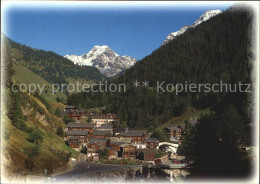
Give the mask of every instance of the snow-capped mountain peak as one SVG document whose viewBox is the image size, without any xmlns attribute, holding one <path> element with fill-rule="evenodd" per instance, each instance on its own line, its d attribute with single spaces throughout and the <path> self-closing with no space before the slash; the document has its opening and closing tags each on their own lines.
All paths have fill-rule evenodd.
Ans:
<svg viewBox="0 0 260 184">
<path fill-rule="evenodd" d="M 179 30 L 175 32 L 170 33 L 164 41 L 162 45 L 164 45 L 175 38 L 176 37 L 182 34 L 188 30 L 188 29 L 193 28 L 197 26 L 203 22 L 204 22 L 217 15 L 223 12 L 220 10 L 209 10 L 207 11 L 198 18 L 200 19 L 198 19 L 191 25 L 185 26 L 183 27 Z"/>
<path fill-rule="evenodd" d="M 193 25 L 196 26 L 200 24 L 205 21 L 206 21 L 215 16 L 223 12 L 220 10 L 208 10 L 210 11 L 206 11 L 203 15 L 200 16 L 198 20 L 195 21 Z"/>
<path fill-rule="evenodd" d="M 95 45 L 89 52 L 80 56 L 72 55 L 65 55 L 64 57 L 70 60 L 75 64 L 80 65 L 92 66 L 95 67 L 100 70 L 100 72 L 109 77 L 115 76 L 118 73 L 132 66 L 136 63 L 136 59 L 129 56 L 121 56 L 112 50 L 109 46 L 103 45 Z"/>
</svg>

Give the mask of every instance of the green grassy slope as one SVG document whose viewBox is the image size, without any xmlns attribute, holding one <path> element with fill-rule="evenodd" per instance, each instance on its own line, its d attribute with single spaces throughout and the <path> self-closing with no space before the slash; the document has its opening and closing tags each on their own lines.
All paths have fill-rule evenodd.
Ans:
<svg viewBox="0 0 260 184">
<path fill-rule="evenodd" d="M 181 125 L 185 123 L 185 121 L 189 121 L 190 119 L 194 119 L 199 118 L 203 115 L 209 114 L 210 112 L 209 108 L 201 110 L 193 108 L 190 108 L 181 115 L 177 117 L 172 117 L 171 119 L 157 127 L 156 129 L 158 130 L 162 130 L 170 125 Z"/>
<path fill-rule="evenodd" d="M 57 96 L 58 97 L 66 99 L 66 95 L 64 93 L 60 92 L 57 93 L 52 95 L 52 88 L 51 83 L 50 83 L 44 79 L 27 68 L 17 63 L 14 63 L 13 66 L 15 73 L 13 77 L 12 78 L 15 83 L 19 83 L 20 84 L 22 83 L 27 85 L 28 87 L 30 83 L 31 84 L 35 84 L 41 86 L 45 86 L 42 95 L 47 101 L 52 102 L 56 101 Z"/>
<path fill-rule="evenodd" d="M 65 86 L 64 91 L 53 94 L 52 91 L 52 84 L 76 84 L 78 81 L 81 85 L 86 83 L 90 85 L 94 83 L 107 78 L 107 77 L 100 73 L 96 68 L 88 66 L 79 66 L 75 65 L 67 59 L 52 52 L 35 49 L 20 44 L 15 42 L 4 36 L 2 40 L 4 45 L 8 51 L 10 57 L 12 61 L 14 72 L 15 70 L 14 76 L 12 77 L 15 82 L 20 83 L 24 83 L 28 85 L 29 83 L 38 84 L 41 86 L 45 84 L 44 92 L 43 95 L 46 100 L 50 102 L 55 102 L 57 97 L 63 98 L 65 103 L 66 98 L 65 94 L 69 94 Z"/>
<path fill-rule="evenodd" d="M 22 110 L 24 115 L 26 115 L 27 119 L 25 122 L 26 126 L 32 128 L 37 128 L 43 137 L 43 141 L 39 144 L 40 146 L 39 154 L 34 158 L 34 164 L 35 166 L 33 170 L 30 170 L 26 164 L 26 160 L 30 159 L 30 154 L 35 145 L 28 140 L 29 136 L 29 133 L 25 131 L 22 131 L 15 127 L 5 113 L 4 120 L 2 125 L 3 129 L 2 139 L 4 158 L 4 163 L 5 167 L 9 173 L 17 173 L 22 175 L 33 174 L 43 174 L 43 169 L 48 169 L 48 173 L 52 173 L 53 169 L 66 165 L 68 160 L 68 155 L 71 155 L 71 157 L 77 158 L 78 154 L 77 152 L 66 145 L 64 139 L 58 136 L 55 132 L 58 126 L 64 127 L 64 123 L 58 118 L 52 114 L 49 113 L 44 105 L 36 97 L 30 96 L 26 93 L 21 94 L 22 98 Z M 57 152 L 52 151 L 52 149 L 57 150 Z"/>
</svg>

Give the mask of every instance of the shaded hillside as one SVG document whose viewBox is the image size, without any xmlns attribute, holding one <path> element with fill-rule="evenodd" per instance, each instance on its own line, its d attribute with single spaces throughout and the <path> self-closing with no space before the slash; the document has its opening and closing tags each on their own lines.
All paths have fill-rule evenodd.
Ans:
<svg viewBox="0 0 260 184">
<path fill-rule="evenodd" d="M 126 70 L 124 74 L 110 82 L 125 83 L 129 86 L 126 93 L 100 93 L 96 94 L 86 93 L 82 93 L 71 95 L 68 99 L 69 104 L 80 105 L 84 108 L 90 108 L 98 106 L 106 106 L 108 112 L 118 113 L 121 119 L 127 122 L 128 126 L 149 127 L 153 128 L 168 120 L 174 116 L 178 116 L 191 106 L 201 109 L 210 108 L 215 109 L 223 107 L 229 104 L 233 104 L 243 118 L 247 122 L 250 115 L 249 105 L 250 93 L 216 93 L 210 92 L 206 93 L 202 92 L 198 93 L 193 92 L 175 94 L 174 92 L 156 93 L 156 81 L 168 83 L 193 83 L 208 83 L 212 84 L 221 80 L 232 85 L 239 82 L 244 83 L 251 83 L 251 73 L 253 60 L 253 56 L 251 43 L 252 27 L 252 12 L 250 9 L 233 7 L 219 15 L 214 17 L 208 21 L 201 24 L 195 28 L 189 30 L 167 44 L 157 49 L 150 55 L 138 62 L 131 68 Z M 141 87 L 137 88 L 133 87 L 133 83 L 136 79 L 141 82 L 146 80 L 149 81 L 150 88 Z"/>
<path fill-rule="evenodd" d="M 133 67 L 125 71 L 125 73 L 118 78 L 118 81 L 133 81 L 137 79 L 142 81 L 147 80 L 154 86 L 157 81 L 164 81 L 174 83 L 183 83 L 184 81 L 197 83 L 198 82 L 217 82 L 220 80 L 227 82 L 235 82 L 239 81 L 244 82 L 250 82 L 250 77 L 251 67 L 253 56 L 251 44 L 252 26 L 252 11 L 245 9 L 240 9 L 230 8 L 230 9 L 218 15 L 194 28 L 189 30 L 172 41 L 156 50 L 150 55 L 144 58 Z"/>
</svg>

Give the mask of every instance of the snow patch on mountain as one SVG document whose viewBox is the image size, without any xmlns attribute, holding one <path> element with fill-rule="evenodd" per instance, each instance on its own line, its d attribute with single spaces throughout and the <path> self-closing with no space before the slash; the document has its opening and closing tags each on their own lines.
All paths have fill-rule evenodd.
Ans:
<svg viewBox="0 0 260 184">
<path fill-rule="evenodd" d="M 164 41 L 162 45 L 164 45 L 168 43 L 170 41 L 174 39 L 178 36 L 182 34 L 188 30 L 188 29 L 193 28 L 197 26 L 203 22 L 204 22 L 217 15 L 223 12 L 220 10 L 210 10 L 208 11 L 207 11 L 202 15 L 191 25 L 185 26 L 183 27 L 178 31 L 170 33 Z"/>
<path fill-rule="evenodd" d="M 87 53 L 80 56 L 74 55 L 65 55 L 64 57 L 70 60 L 75 64 L 79 65 L 90 66 L 96 67 L 100 72 L 109 77 L 115 76 L 117 74 L 128 68 L 129 68 L 135 64 L 137 60 L 135 58 L 128 56 L 121 56 L 115 52 L 109 47 L 105 45 L 96 45 Z"/>
</svg>

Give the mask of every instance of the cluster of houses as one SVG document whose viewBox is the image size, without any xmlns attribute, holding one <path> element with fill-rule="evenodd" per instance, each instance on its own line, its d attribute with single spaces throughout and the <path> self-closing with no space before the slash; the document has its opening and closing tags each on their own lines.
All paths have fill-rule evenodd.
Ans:
<svg viewBox="0 0 260 184">
<path fill-rule="evenodd" d="M 69 146 L 73 148 L 77 148 L 85 146 L 87 151 L 87 157 L 94 160 L 98 156 L 98 149 L 107 149 L 108 151 L 109 159 L 136 159 L 138 158 L 142 160 L 154 160 L 155 158 L 156 150 L 159 149 L 159 141 L 154 138 L 150 138 L 145 130 L 138 130 L 122 128 L 114 128 L 112 124 L 103 124 L 100 126 L 95 126 L 95 123 L 69 123 L 66 128 L 66 140 Z"/>
<path fill-rule="evenodd" d="M 115 121 L 118 121 L 115 114 L 95 114 L 91 113 L 90 116 L 91 119 L 94 124 L 98 127 L 104 124 L 108 124 Z M 74 106 L 66 106 L 63 112 L 63 116 L 67 116 L 68 118 L 72 118 L 76 120 L 80 120 L 87 117 L 87 111 L 83 110 L 79 110 Z"/>
<path fill-rule="evenodd" d="M 87 153 L 87 158 L 94 160 L 99 160 L 99 150 L 107 149 L 108 151 L 109 159 L 137 159 L 147 161 L 153 161 L 159 148 L 159 141 L 155 138 L 151 138 L 146 130 L 140 130 L 128 128 L 116 127 L 113 126 L 113 122 L 118 120 L 115 114 L 90 114 L 90 122 L 80 123 L 76 122 L 70 123 L 66 126 L 66 134 L 65 139 L 68 145 L 72 148 L 80 148 L 84 147 Z M 169 140 L 174 141 L 181 143 L 181 137 L 184 126 L 175 126 L 171 125 L 171 126 L 165 128 L 164 133 L 168 136 Z M 78 114 L 82 111 L 75 110 L 75 106 L 69 106 L 63 111 L 69 111 L 68 117 L 79 117 L 73 114 Z M 83 112 L 80 119 L 84 116 Z"/>
</svg>

